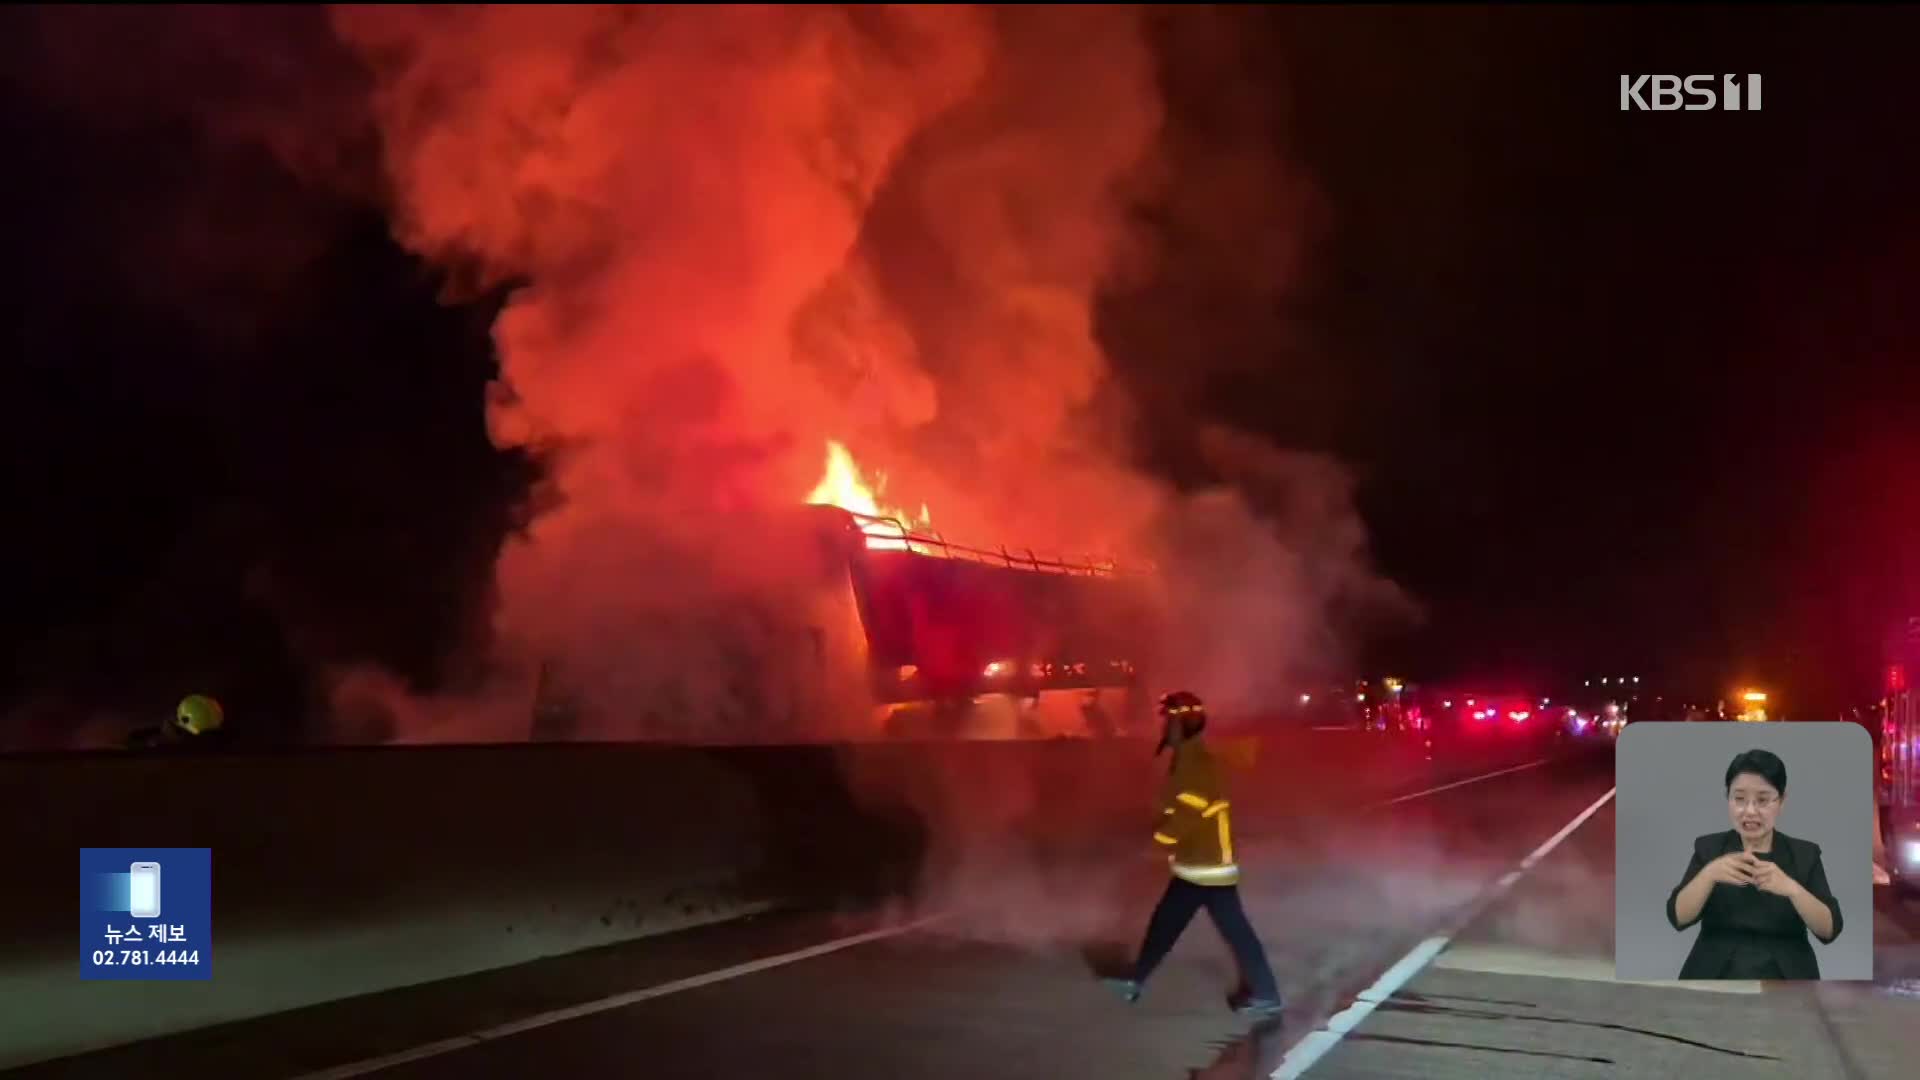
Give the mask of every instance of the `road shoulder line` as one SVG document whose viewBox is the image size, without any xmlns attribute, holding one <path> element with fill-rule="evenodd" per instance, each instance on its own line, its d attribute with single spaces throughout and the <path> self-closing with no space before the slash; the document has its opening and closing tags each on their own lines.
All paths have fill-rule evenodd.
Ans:
<svg viewBox="0 0 1920 1080">
<path fill-rule="evenodd" d="M 1551 758 L 1541 758 L 1533 761 L 1456 781 L 1391 799 L 1369 804 L 1362 808 L 1367 810 L 1383 808 L 1429 795 L 1519 771 L 1534 768 L 1547 763 Z"/>
<path fill-rule="evenodd" d="M 515 1034 L 750 975 L 922 929 L 947 917 L 944 913 L 910 922 L 829 941 L 815 946 L 750 961 L 709 972 L 537 1014 L 381 1056 L 360 1060 L 301 1075 L 294 1080 L 344 1080 L 381 1071 L 398 1065 L 442 1055 Z"/>
<path fill-rule="evenodd" d="M 1484 909 L 1507 891 L 1527 871 L 1558 847 L 1564 840 L 1614 798 L 1617 788 L 1609 790 L 1521 861 L 1518 867 L 1499 879 L 1483 893 L 1443 932 L 1427 938 L 1393 965 L 1345 1009 L 1331 1017 L 1324 1026 L 1307 1034 L 1288 1049 L 1271 1076 L 1272 1080 L 1294 1080 L 1304 1074 L 1368 1016 L 1376 1007 L 1401 989 L 1447 947 L 1453 937 L 1473 921 Z"/>
</svg>

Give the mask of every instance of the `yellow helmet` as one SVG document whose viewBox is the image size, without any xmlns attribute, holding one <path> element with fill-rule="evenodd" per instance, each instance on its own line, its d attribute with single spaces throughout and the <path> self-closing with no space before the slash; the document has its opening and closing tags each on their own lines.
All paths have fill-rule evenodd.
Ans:
<svg viewBox="0 0 1920 1080">
<path fill-rule="evenodd" d="M 218 702 L 208 696 L 196 694 L 184 698 L 177 707 L 175 721 L 176 725 L 190 734 L 199 735 L 219 729 L 223 722 L 223 711 Z"/>
</svg>

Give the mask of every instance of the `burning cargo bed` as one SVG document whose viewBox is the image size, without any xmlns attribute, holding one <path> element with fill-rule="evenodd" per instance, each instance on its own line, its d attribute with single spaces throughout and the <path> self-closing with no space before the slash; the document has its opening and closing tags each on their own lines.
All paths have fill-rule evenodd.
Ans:
<svg viewBox="0 0 1920 1080">
<path fill-rule="evenodd" d="M 987 693 L 1033 694 L 1044 691 L 1132 686 L 1144 654 L 1137 638 L 1150 623 L 1145 580 L 1095 562 L 1043 558 L 1032 553 L 968 548 L 903 530 L 897 523 L 848 515 L 860 539 L 848 564 L 874 679 L 875 697 L 884 702 L 949 699 Z"/>
<path fill-rule="evenodd" d="M 1089 559 L 1048 558 L 1027 550 L 970 548 L 895 522 L 827 506 L 808 506 L 796 529 L 777 539 L 783 549 L 809 545 L 811 556 L 790 560 L 813 570 L 780 588 L 740 596 L 733 610 L 678 632 L 711 638 L 726 677 L 650 669 L 644 657 L 614 676 L 558 660 L 548 663 L 535 696 L 534 739 L 653 738 L 707 742 L 827 741 L 888 735 L 986 737 L 1118 734 L 1146 718 L 1136 687 L 1147 666 L 1156 619 L 1151 576 Z"/>
</svg>

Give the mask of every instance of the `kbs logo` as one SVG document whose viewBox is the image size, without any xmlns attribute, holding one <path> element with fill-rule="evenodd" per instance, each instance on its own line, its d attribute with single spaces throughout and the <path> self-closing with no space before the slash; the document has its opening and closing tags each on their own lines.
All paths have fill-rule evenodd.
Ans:
<svg viewBox="0 0 1920 1080">
<path fill-rule="evenodd" d="M 1727 111 L 1741 111 L 1743 95 L 1742 76 L 1728 74 L 1720 77 L 1720 91 L 1717 95 L 1714 86 L 1716 77 L 1711 75 L 1672 76 L 1674 75 L 1620 75 L 1620 110 L 1625 111 L 1643 110 L 1660 111 L 1703 111 L 1718 108 Z M 1762 106 L 1762 77 L 1758 74 L 1745 75 L 1745 111 L 1760 111 Z M 1690 99 L 1683 104 L 1683 97 Z"/>
</svg>

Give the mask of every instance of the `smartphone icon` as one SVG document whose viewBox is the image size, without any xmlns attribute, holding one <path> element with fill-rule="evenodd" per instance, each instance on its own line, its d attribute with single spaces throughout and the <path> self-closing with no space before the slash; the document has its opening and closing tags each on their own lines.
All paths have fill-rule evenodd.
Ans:
<svg viewBox="0 0 1920 1080">
<path fill-rule="evenodd" d="M 130 914 L 137 918 L 153 918 L 160 916 L 160 864 L 156 862 L 133 862 L 130 868 Z"/>
</svg>

